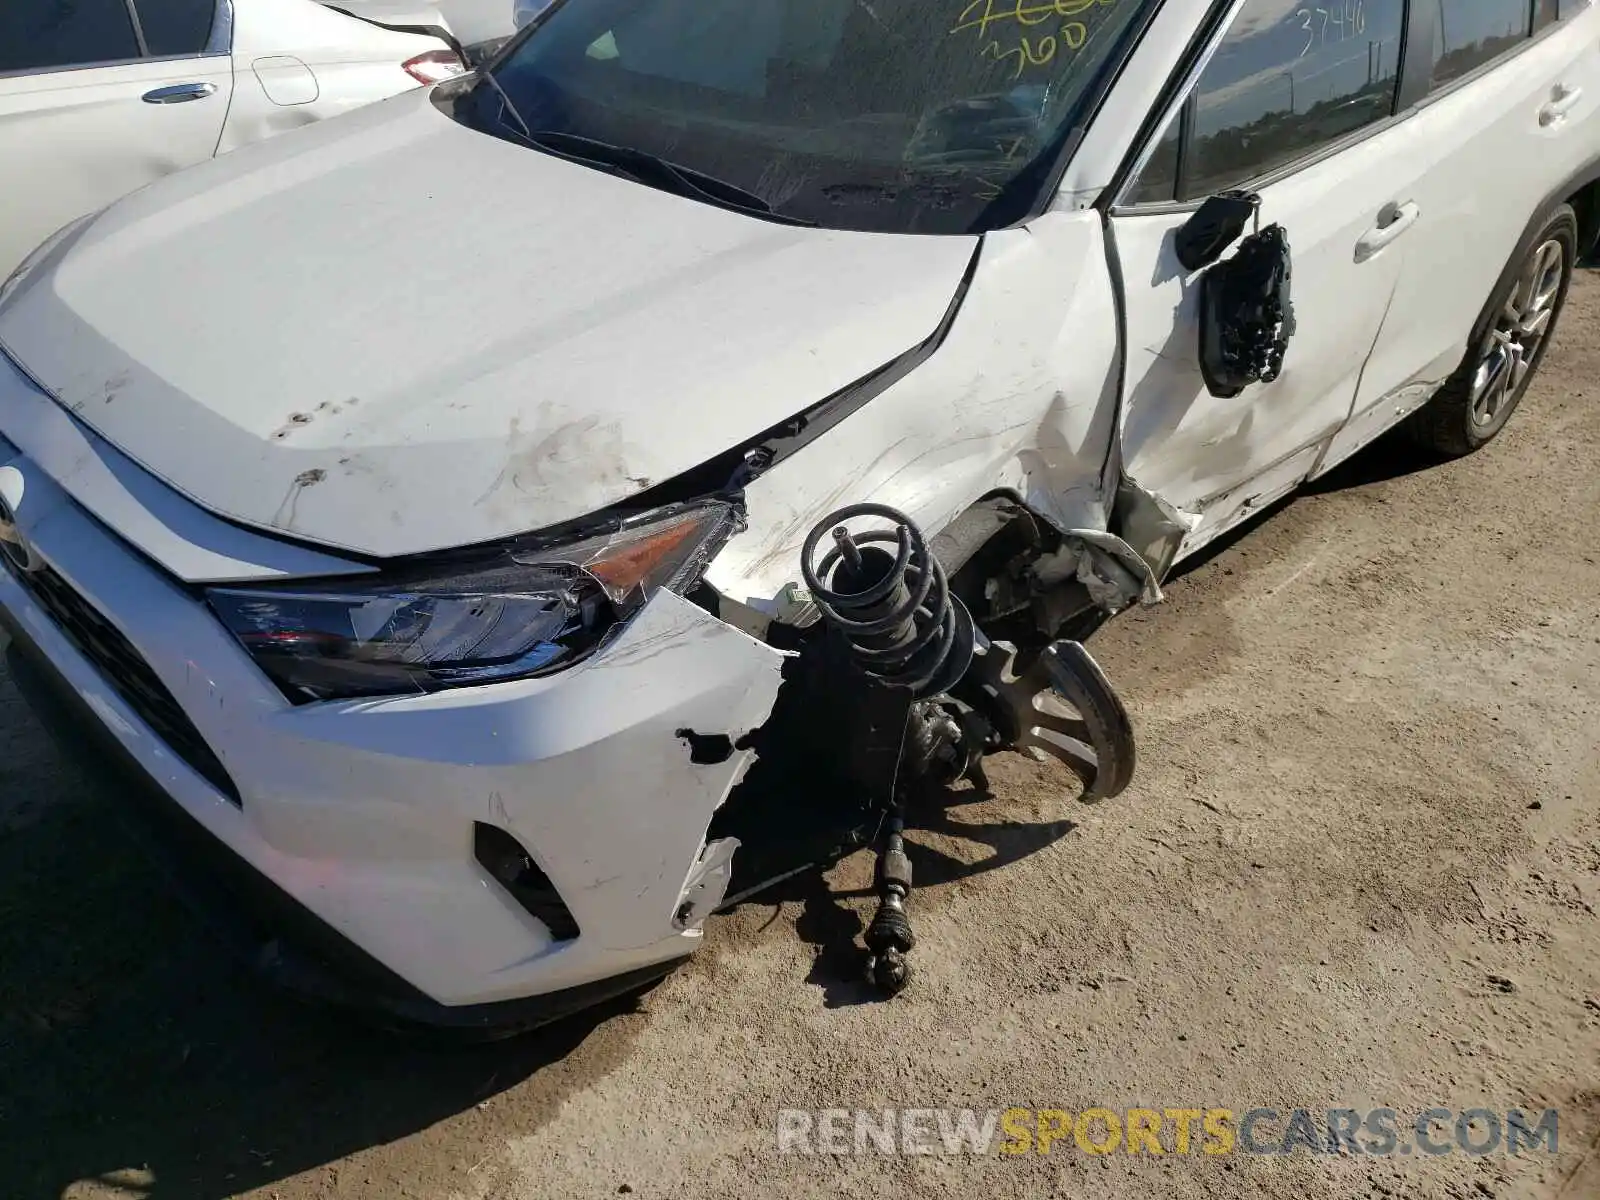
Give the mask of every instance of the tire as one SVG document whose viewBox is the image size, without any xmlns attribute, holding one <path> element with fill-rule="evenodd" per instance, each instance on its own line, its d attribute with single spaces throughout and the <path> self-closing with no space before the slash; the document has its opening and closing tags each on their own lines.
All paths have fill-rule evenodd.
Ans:
<svg viewBox="0 0 1600 1200">
<path fill-rule="evenodd" d="M 1553 209 L 1537 235 L 1526 244 L 1519 267 L 1496 291 L 1478 323 L 1474 339 L 1459 367 L 1428 403 L 1406 420 L 1406 428 L 1413 441 L 1425 449 L 1447 457 L 1460 457 L 1478 450 L 1499 435 L 1520 402 L 1549 345 L 1566 298 L 1577 257 L 1578 223 L 1572 206 L 1562 204 Z"/>
</svg>

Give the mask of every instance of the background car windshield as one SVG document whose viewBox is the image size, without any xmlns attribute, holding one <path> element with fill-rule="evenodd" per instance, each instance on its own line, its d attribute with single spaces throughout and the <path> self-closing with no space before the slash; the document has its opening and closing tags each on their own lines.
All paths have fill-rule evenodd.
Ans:
<svg viewBox="0 0 1600 1200">
<path fill-rule="evenodd" d="M 1019 220 L 1096 79 L 1147 0 L 564 0 L 497 69 L 496 76 L 531 129 L 575 134 L 648 152 L 754 193 L 780 214 L 836 228 L 958 234 Z M 479 88 L 474 103 L 487 121 L 497 117 L 492 89 Z"/>
</svg>

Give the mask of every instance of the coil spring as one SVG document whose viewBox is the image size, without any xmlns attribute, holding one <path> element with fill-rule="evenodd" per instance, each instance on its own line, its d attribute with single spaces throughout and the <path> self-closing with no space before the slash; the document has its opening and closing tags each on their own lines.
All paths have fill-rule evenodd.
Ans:
<svg viewBox="0 0 1600 1200">
<path fill-rule="evenodd" d="M 921 532 L 907 515 L 882 504 L 861 503 L 840 509 L 818 522 L 802 545 L 802 575 L 822 619 L 844 636 L 861 668 L 888 686 L 907 689 L 920 698 L 946 691 L 965 673 L 974 652 L 971 616 L 950 592 L 943 568 L 929 550 Z M 843 522 L 860 517 L 879 517 L 894 526 L 852 535 Z M 814 563 L 821 540 L 830 533 L 835 545 Z"/>
</svg>

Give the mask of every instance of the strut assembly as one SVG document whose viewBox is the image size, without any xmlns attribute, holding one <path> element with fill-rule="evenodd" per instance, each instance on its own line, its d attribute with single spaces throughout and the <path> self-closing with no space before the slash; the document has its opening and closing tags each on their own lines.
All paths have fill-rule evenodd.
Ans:
<svg viewBox="0 0 1600 1200">
<path fill-rule="evenodd" d="M 831 513 L 813 528 L 802 547 L 802 575 L 833 648 L 818 655 L 845 660 L 862 688 L 886 697 L 891 711 L 903 714 L 897 763 L 885 795 L 871 798 L 881 811 L 875 877 L 879 906 L 864 936 L 870 980 L 887 995 L 900 991 L 911 978 L 907 956 L 916 943 L 906 906 L 914 882 L 903 836 L 910 810 L 975 771 L 983 755 L 1008 748 L 1059 759 L 1076 772 L 1090 801 L 1116 795 L 1130 783 L 1136 758 L 1129 716 L 1102 671 L 1078 641 L 1058 640 L 1026 657 L 1010 642 L 989 640 L 976 625 L 917 526 L 907 515 L 882 504 L 856 504 Z M 871 519 L 877 527 L 855 532 L 847 522 Z M 849 758 L 851 746 L 836 750 Z"/>
</svg>

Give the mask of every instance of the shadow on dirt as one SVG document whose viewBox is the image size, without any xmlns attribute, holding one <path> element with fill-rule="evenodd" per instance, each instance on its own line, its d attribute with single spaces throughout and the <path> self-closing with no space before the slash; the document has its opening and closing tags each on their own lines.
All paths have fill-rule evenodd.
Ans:
<svg viewBox="0 0 1600 1200">
<path fill-rule="evenodd" d="M 993 798 L 980 778 L 976 786 L 956 791 L 939 789 L 908 812 L 906 848 L 913 867 L 914 889 L 937 887 L 1010 866 L 1071 834 L 1079 825 L 1073 821 L 1034 822 L 967 819 L 963 811 Z M 875 888 L 834 888 L 826 877 L 827 863 L 801 872 L 739 902 L 764 907 L 796 902 L 802 909 L 795 925 L 796 934 L 817 951 L 806 981 L 822 990 L 825 1008 L 880 1002 L 886 998 L 866 981 L 867 953 L 860 940 L 876 906 Z M 954 847 L 955 842 L 988 849 L 975 860 L 945 851 L 940 843 Z M 914 926 L 916 918 L 917 891 L 913 891 L 910 908 Z"/>
<path fill-rule="evenodd" d="M 1447 464 L 1453 460 L 1422 448 L 1401 429 L 1390 431 L 1319 479 L 1302 486 L 1303 494 L 1321 495 L 1350 490 L 1408 475 L 1419 474 Z"/>
<path fill-rule="evenodd" d="M 573 1052 L 601 1020 L 630 1007 L 621 1001 L 512 1041 L 476 1046 L 427 1045 L 379 1033 L 351 1017 L 303 1007 L 272 992 L 226 958 L 138 855 L 102 799 L 54 805 L 29 827 L 0 835 L 0 1105 L 0 1194 L 11 1200 L 58 1197 L 75 1182 L 99 1181 L 88 1194 L 209 1200 L 260 1187 L 427 1128 L 515 1085 Z M 65 791 L 65 774 L 27 769 L 19 786 Z M 544 1119 L 536 1102 L 530 1120 Z"/>
</svg>

